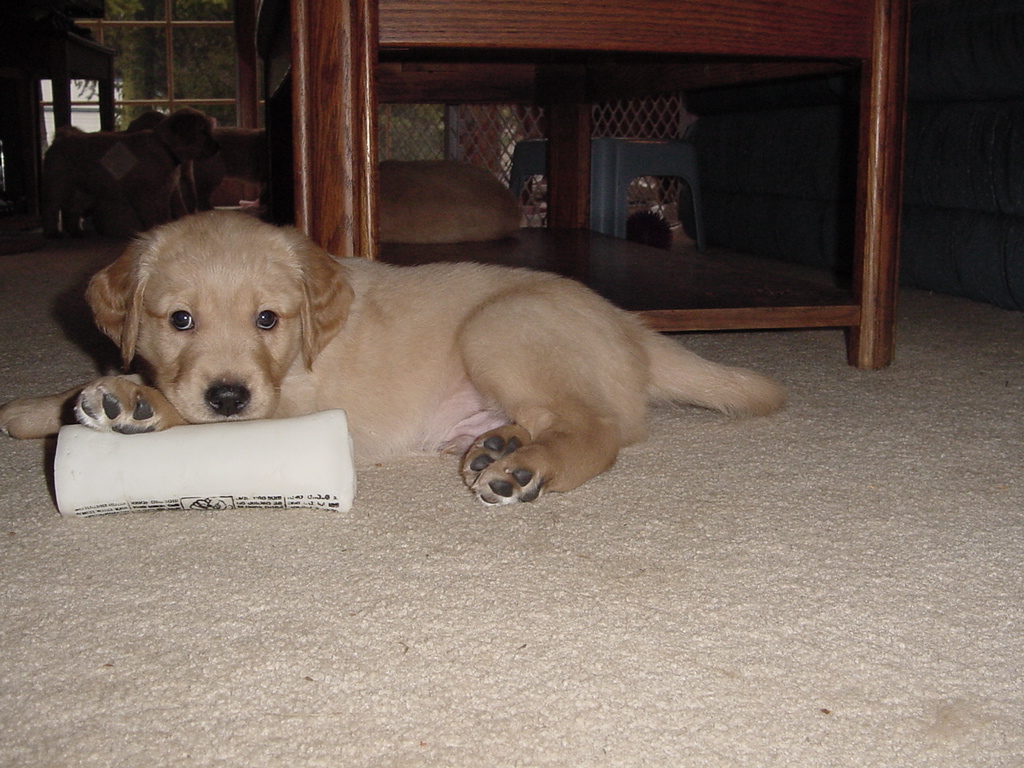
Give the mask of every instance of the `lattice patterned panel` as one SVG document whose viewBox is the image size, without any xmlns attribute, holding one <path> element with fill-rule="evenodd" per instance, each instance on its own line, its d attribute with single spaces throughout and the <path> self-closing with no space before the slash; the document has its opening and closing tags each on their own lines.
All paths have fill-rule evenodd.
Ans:
<svg viewBox="0 0 1024 768">
<path fill-rule="evenodd" d="M 543 138 L 542 110 L 526 106 L 510 105 L 461 105 L 452 109 L 451 125 L 454 141 L 449 157 L 489 169 L 499 178 L 507 183 L 511 165 L 512 153 L 517 142 L 526 139 Z"/>
<path fill-rule="evenodd" d="M 679 138 L 686 125 L 687 121 L 681 94 L 671 94 L 648 99 L 610 102 L 595 104 L 592 113 L 592 137 L 610 137 L 652 139 Z"/>
<path fill-rule="evenodd" d="M 406 160 L 439 160 L 445 157 L 444 149 L 447 132 L 445 109 L 442 105 L 430 104 L 387 104 L 380 107 L 379 116 L 379 145 L 381 157 L 385 159 Z"/>
<path fill-rule="evenodd" d="M 452 123 L 459 128 L 455 133 L 458 142 L 452 158 L 475 164 L 490 169 L 503 183 L 508 184 L 514 148 L 521 140 L 545 138 L 546 130 L 542 108 L 522 105 L 501 106 L 495 105 L 463 105 L 453 109 L 459 117 Z M 542 179 L 534 177 L 521 198 L 528 225 L 544 226 L 546 207 L 543 191 L 545 186 Z"/>
</svg>

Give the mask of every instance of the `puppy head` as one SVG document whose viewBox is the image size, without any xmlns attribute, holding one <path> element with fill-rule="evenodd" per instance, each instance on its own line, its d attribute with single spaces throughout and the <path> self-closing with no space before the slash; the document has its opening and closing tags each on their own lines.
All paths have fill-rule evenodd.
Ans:
<svg viewBox="0 0 1024 768">
<path fill-rule="evenodd" d="M 98 326 L 119 345 L 126 363 L 138 356 L 145 361 L 157 386 L 186 420 L 195 423 L 227 419 L 264 418 L 274 415 L 285 378 L 312 366 L 323 348 L 343 327 L 353 295 L 342 266 L 294 229 L 272 227 L 244 214 L 214 211 L 191 216 L 155 229 L 137 239 L 119 259 L 93 277 L 86 294 Z"/>
<path fill-rule="evenodd" d="M 158 122 L 153 129 L 158 138 L 166 145 L 180 163 L 210 157 L 219 150 L 219 146 L 212 136 L 212 123 L 209 118 L 197 110 L 189 108 L 181 108 Z"/>
</svg>

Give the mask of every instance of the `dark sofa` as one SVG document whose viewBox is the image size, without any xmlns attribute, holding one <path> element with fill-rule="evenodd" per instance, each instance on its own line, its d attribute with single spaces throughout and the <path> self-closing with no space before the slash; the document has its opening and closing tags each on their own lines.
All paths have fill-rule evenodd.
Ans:
<svg viewBox="0 0 1024 768">
<path fill-rule="evenodd" d="M 901 282 L 908 285 L 989 302 L 1005 308 L 1024 309 L 1024 0 L 922 0 L 912 5 Z M 713 244 L 794 262 L 842 271 L 849 269 L 853 203 L 852 162 L 856 140 L 857 78 L 836 76 L 743 88 L 688 93 L 687 108 L 699 117 L 691 132 L 699 158 L 707 235 Z"/>
</svg>

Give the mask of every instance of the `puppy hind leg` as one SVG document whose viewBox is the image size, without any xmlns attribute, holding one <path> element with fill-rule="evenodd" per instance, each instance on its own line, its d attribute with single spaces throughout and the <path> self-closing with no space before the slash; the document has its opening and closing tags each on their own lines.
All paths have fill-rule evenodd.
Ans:
<svg viewBox="0 0 1024 768">
<path fill-rule="evenodd" d="M 615 462 L 620 448 L 643 437 L 646 419 L 646 366 L 638 365 L 634 349 L 620 335 L 625 332 L 611 319 L 569 299 L 560 304 L 551 297 L 519 293 L 498 301 L 479 311 L 465 326 L 459 339 L 465 368 L 474 386 L 507 414 L 513 423 L 480 435 L 463 458 L 463 476 L 468 486 L 486 503 L 502 504 L 534 500 L 544 491 L 568 491 L 609 468 Z"/>
</svg>

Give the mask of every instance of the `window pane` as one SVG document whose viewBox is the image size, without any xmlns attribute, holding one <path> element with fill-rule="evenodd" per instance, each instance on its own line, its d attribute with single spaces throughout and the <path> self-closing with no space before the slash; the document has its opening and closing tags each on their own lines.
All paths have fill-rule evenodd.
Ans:
<svg viewBox="0 0 1024 768">
<path fill-rule="evenodd" d="M 166 8 L 167 0 L 106 0 L 106 19 L 118 21 L 143 21 L 164 20 L 166 16 Z"/>
<path fill-rule="evenodd" d="M 232 0 L 172 0 L 172 11 L 174 19 L 180 21 L 207 21 L 212 20 L 229 21 L 233 19 L 232 10 L 233 5 Z"/>
<path fill-rule="evenodd" d="M 108 28 L 104 42 L 116 50 L 115 66 L 116 96 L 118 100 L 159 100 L 168 98 L 167 88 L 166 35 L 163 28 Z"/>
<path fill-rule="evenodd" d="M 236 68 L 233 32 L 232 28 L 210 28 L 188 29 L 176 28 L 174 32 L 174 77 L 175 99 L 235 98 Z"/>
<path fill-rule="evenodd" d="M 71 125 L 86 132 L 95 132 L 100 130 L 99 111 L 95 96 L 95 89 L 96 83 L 93 81 L 71 80 Z M 55 123 L 52 104 L 52 84 L 50 80 L 40 80 L 40 89 L 43 105 L 46 145 L 52 143 L 55 131 Z M 89 101 L 88 105 L 77 103 L 81 101 Z"/>
</svg>

